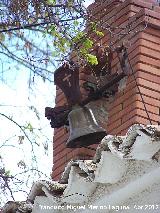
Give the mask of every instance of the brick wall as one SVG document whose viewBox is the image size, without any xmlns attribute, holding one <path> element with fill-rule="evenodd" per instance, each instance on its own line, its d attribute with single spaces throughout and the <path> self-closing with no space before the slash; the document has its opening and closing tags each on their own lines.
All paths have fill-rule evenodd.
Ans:
<svg viewBox="0 0 160 213">
<path fill-rule="evenodd" d="M 119 37 L 115 36 L 111 39 L 115 46 L 121 44 L 122 40 L 129 40 L 131 45 L 128 50 L 129 56 L 134 72 L 136 83 L 133 75 L 128 77 L 126 86 L 124 90 L 117 93 L 115 97 L 108 106 L 106 104 L 106 111 L 108 112 L 108 116 L 106 116 L 106 122 L 102 122 L 103 128 L 104 126 L 109 134 L 117 134 L 124 135 L 130 126 L 135 123 L 150 124 L 149 120 L 142 101 L 139 91 L 142 93 L 152 124 L 160 124 L 160 8 L 156 0 L 125 0 L 127 1 L 119 0 L 107 0 L 102 3 L 98 3 L 102 1 L 97 1 L 93 4 L 89 6 L 90 11 L 92 11 L 94 17 L 103 20 L 104 23 L 108 23 L 112 26 L 126 26 L 130 23 L 132 30 L 137 31 L 144 28 L 145 21 L 147 21 L 148 25 L 146 29 L 141 32 Z M 58 180 L 65 166 L 70 159 L 91 159 L 95 151 L 84 148 L 77 148 L 73 150 L 65 147 L 65 143 L 68 138 L 68 133 L 64 127 L 59 129 L 55 129 L 53 140 L 53 179 Z M 57 88 L 56 95 L 56 106 L 60 106 L 66 103 L 65 98 L 61 90 Z M 112 66 L 113 73 L 114 72 L 120 69 L 117 56 L 115 54 Z M 101 43 L 108 44 L 108 40 L 109 38 L 107 30 L 105 36 L 101 39 Z M 85 76 L 81 74 L 80 77 L 80 82 L 82 83 Z M 101 100 L 96 103 L 97 104 L 104 102 L 105 107 L 105 100 Z M 124 30 L 117 29 L 115 33 L 122 32 Z M 137 84 L 140 89 L 138 91 Z M 99 38 L 94 38 L 98 41 Z M 96 145 L 91 146 L 96 148 Z"/>
</svg>

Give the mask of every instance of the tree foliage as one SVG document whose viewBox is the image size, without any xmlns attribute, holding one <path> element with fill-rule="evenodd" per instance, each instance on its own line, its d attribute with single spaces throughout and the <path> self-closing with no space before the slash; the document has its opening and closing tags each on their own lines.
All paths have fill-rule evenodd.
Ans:
<svg viewBox="0 0 160 213">
<path fill-rule="evenodd" d="M 38 1 L 36 0 L 28 0 L 30 1 L 22 0 L 3 0 L 0 6 L 1 10 L 0 25 L 0 46 L 2 50 L 1 53 L 7 57 L 28 68 L 32 72 L 32 76 L 37 75 L 41 76 L 45 80 L 53 80 L 52 78 L 53 67 L 63 60 L 68 60 L 70 51 L 75 50 L 80 58 L 86 59 L 89 63 L 93 64 L 97 63 L 94 56 L 88 55 L 88 50 L 92 48 L 93 40 L 88 37 L 87 33 L 83 32 L 84 27 L 91 19 L 89 12 L 84 6 L 84 0 L 47 0 L 49 1 L 43 0 Z M 92 21 L 91 23 L 93 32 L 99 36 L 103 36 L 103 32 L 97 30 L 96 24 Z M 82 49 L 78 48 L 80 43 L 82 44 Z M 10 47 L 8 41 L 12 43 Z M 48 69 L 52 66 L 52 70 Z M 19 51 L 21 55 L 17 54 Z M 16 48 L 16 54 L 14 53 Z"/>
<path fill-rule="evenodd" d="M 84 15 L 84 9 L 81 1 L 51 1 L 39 0 L 41 1 L 33 0 L 28 1 L 24 0 L 20 1 L 10 0 L 3 0 L 0 6 L 1 10 L 0 25 L 0 47 L 2 55 L 8 57 L 9 60 L 13 60 L 19 64 L 23 65 L 29 69 L 32 73 L 32 77 L 35 75 L 39 75 L 45 80 L 52 80 L 52 74 L 54 67 L 56 63 L 55 61 L 65 57 L 71 48 L 72 38 L 76 33 L 79 29 L 83 23 L 79 24 L 78 20 L 80 20 Z"/>
</svg>

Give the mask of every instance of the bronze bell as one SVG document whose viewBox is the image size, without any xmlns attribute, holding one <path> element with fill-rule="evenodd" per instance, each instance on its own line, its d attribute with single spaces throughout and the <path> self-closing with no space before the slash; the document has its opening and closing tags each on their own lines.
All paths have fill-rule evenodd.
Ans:
<svg viewBox="0 0 160 213">
<path fill-rule="evenodd" d="M 66 145 L 68 149 L 69 148 L 75 148 L 88 146 L 92 144 L 96 144 L 100 142 L 107 133 L 106 132 L 103 128 L 99 126 L 93 114 L 92 110 L 86 107 L 75 106 L 75 108 L 70 112 L 68 116 L 70 132 L 70 135 Z"/>
</svg>

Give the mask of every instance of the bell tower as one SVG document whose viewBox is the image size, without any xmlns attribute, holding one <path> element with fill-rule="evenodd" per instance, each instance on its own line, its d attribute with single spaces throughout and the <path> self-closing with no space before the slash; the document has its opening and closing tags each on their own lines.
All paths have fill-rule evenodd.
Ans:
<svg viewBox="0 0 160 213">
<path fill-rule="evenodd" d="M 91 4 L 88 9 L 93 16 L 100 20 L 104 35 L 101 39 L 95 36 L 94 40 L 104 46 L 111 45 L 114 50 L 112 57 L 113 57 L 111 65 L 112 77 L 107 84 L 111 88 L 109 82 L 113 83 L 116 81 L 116 87 L 108 91 L 114 92 L 114 96 L 108 101 L 106 97 L 102 97 L 94 101 L 93 100 L 87 103 L 94 113 L 96 118 L 101 126 L 106 130 L 107 134 L 118 135 L 124 135 L 130 126 L 136 123 L 158 125 L 160 124 L 160 14 L 160 8 L 159 3 L 155 0 L 106 0 L 104 1 L 95 1 L 95 3 Z M 74 148 L 76 149 L 66 148 L 66 143 L 69 137 L 69 132 L 66 127 L 60 125 L 60 129 L 58 126 L 54 129 L 53 144 L 53 179 L 58 180 L 66 165 L 71 159 L 92 159 L 95 152 L 94 150 L 97 146 L 96 144 L 86 147 Z M 48 108 L 47 117 L 52 114 L 61 113 L 61 106 L 65 106 L 65 112 L 68 114 L 69 110 L 66 97 L 68 97 L 70 102 L 82 100 L 82 102 L 86 99 L 88 92 L 84 87 L 84 82 L 91 77 L 79 67 L 79 77 L 78 79 L 80 87 L 75 89 L 79 95 L 73 98 L 69 93 L 64 94 L 59 86 L 57 86 L 56 95 L 56 107 L 60 107 L 55 112 Z M 113 77 L 117 79 L 122 69 L 126 73 L 117 80 L 113 81 Z M 69 82 L 70 76 L 64 76 L 64 82 Z M 126 49 L 123 49 L 118 55 L 118 51 L 124 45 Z M 71 59 L 74 61 L 74 54 Z"/>
</svg>

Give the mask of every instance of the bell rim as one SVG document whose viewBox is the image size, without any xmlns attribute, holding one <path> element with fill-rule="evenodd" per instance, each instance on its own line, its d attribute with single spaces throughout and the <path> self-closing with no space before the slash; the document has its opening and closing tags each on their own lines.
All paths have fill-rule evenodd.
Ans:
<svg viewBox="0 0 160 213">
<path fill-rule="evenodd" d="M 68 139 L 66 143 L 66 147 L 69 148 L 82 148 L 86 146 L 89 146 L 95 144 L 99 144 L 103 138 L 107 135 L 107 133 L 104 129 L 103 131 L 95 132 L 90 133 L 86 135 L 82 135 L 71 140 L 70 138 L 72 137 L 68 138 Z M 94 139 L 93 141 L 92 139 L 93 137 Z M 95 137 L 96 136 L 98 137 Z M 94 141 L 94 144 L 93 142 Z"/>
</svg>

